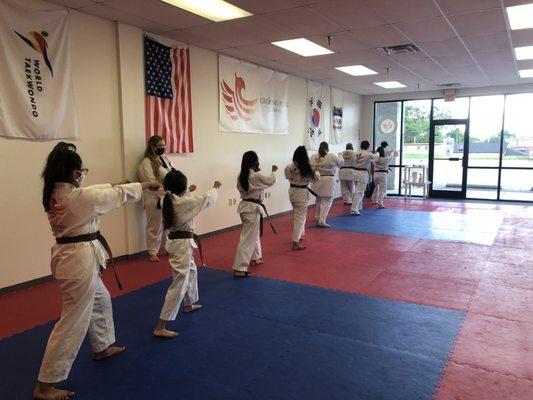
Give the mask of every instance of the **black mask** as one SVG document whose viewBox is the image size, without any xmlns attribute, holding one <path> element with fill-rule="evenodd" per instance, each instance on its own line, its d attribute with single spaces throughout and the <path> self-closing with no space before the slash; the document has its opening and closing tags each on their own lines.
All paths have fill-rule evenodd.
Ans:
<svg viewBox="0 0 533 400">
<path fill-rule="evenodd" d="M 156 150 L 156 154 L 159 156 L 163 155 L 165 153 L 165 149 L 163 148 L 157 148 Z"/>
</svg>

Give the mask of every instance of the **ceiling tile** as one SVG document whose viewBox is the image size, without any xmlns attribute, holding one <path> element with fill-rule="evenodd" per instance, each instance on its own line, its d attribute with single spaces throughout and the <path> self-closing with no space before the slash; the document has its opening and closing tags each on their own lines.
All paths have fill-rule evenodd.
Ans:
<svg viewBox="0 0 533 400">
<path fill-rule="evenodd" d="M 345 29 L 364 28 L 382 25 L 386 25 L 387 21 L 371 8 L 365 5 L 365 0 L 334 0 L 330 1 L 325 1 L 309 6 L 311 10 L 324 16 L 334 21 Z"/>
<path fill-rule="evenodd" d="M 205 25 L 192 27 L 182 30 L 184 32 L 199 36 L 209 40 L 213 39 L 217 42 L 224 44 L 223 48 L 241 46 L 264 42 L 260 37 L 248 30 L 237 26 L 222 22 Z"/>
<path fill-rule="evenodd" d="M 457 14 L 470 12 L 483 11 L 493 9 L 498 9 L 501 7 L 500 0 L 437 0 L 437 2 L 445 14 Z"/>
<path fill-rule="evenodd" d="M 497 32 L 490 34 L 486 35 L 470 36 L 466 36 L 462 38 L 469 50 L 473 53 L 508 50 L 511 48 L 510 41 L 507 32 Z"/>
<path fill-rule="evenodd" d="M 533 45 L 533 29 L 526 29 L 522 30 L 510 31 L 512 42 L 514 47 L 517 47 Z"/>
<path fill-rule="evenodd" d="M 302 6 L 307 4 L 311 4 L 319 2 L 321 0 L 267 0 L 269 1 L 261 0 L 262 1 L 254 0 L 231 0 L 230 3 L 253 14 L 259 14 L 268 13 L 274 11 L 288 10 L 289 9 Z"/>
<path fill-rule="evenodd" d="M 417 42 L 417 45 L 431 56 L 434 57 L 445 57 L 455 55 L 462 55 L 466 54 L 466 50 L 461 42 L 458 38 L 450 38 L 445 40 L 437 41 Z"/>
<path fill-rule="evenodd" d="M 272 60 L 281 60 L 285 59 L 294 58 L 295 54 L 279 47 L 275 46 L 270 43 L 264 43 L 260 44 L 256 44 L 247 46 L 239 46 L 238 49 L 248 52 L 256 56 L 256 57 L 261 56 L 265 59 Z"/>
<path fill-rule="evenodd" d="M 81 7 L 86 7 L 92 5 L 94 5 L 94 2 L 90 0 L 48 0 L 52 3 L 64 6 L 73 9 L 77 9 Z"/>
<path fill-rule="evenodd" d="M 401 54 L 391 56 L 395 59 L 400 63 L 406 67 L 413 70 L 423 71 L 428 70 L 432 70 L 436 68 L 440 68 L 436 62 L 422 53 L 416 53 L 414 54 Z"/>
<path fill-rule="evenodd" d="M 143 18 L 131 13 L 115 9 L 104 4 L 94 4 L 94 5 L 80 9 L 80 11 L 114 21 L 118 21 L 139 27 L 149 32 L 158 33 L 171 30 L 173 28 L 163 24 L 154 22 Z"/>
<path fill-rule="evenodd" d="M 299 7 L 280 12 L 268 13 L 264 15 L 268 20 L 273 21 L 291 31 L 299 34 L 303 36 L 309 35 L 324 34 L 336 32 L 342 30 L 340 26 L 321 17 L 307 8 L 305 7 Z"/>
<path fill-rule="evenodd" d="M 533 60 L 519 60 L 521 61 L 517 61 L 518 70 L 519 69 L 533 69 Z"/>
<path fill-rule="evenodd" d="M 472 57 L 466 52 L 463 54 L 455 56 L 439 57 L 434 57 L 436 61 L 446 69 L 456 67 L 466 67 L 471 66 L 476 64 L 472 59 Z"/>
<path fill-rule="evenodd" d="M 232 47 L 219 42 L 213 40 L 208 37 L 205 37 L 194 33 L 188 32 L 181 30 L 173 30 L 175 31 L 163 32 L 162 36 L 188 44 L 211 50 L 218 50 L 223 48 Z"/>
<path fill-rule="evenodd" d="M 365 45 L 371 48 L 404 44 L 409 41 L 391 25 L 384 25 L 381 26 L 363 29 L 357 29 L 351 31 L 356 39 Z"/>
<path fill-rule="evenodd" d="M 460 36 L 475 35 L 479 35 L 502 31 L 506 31 L 507 29 L 503 13 L 501 9 L 500 10 L 496 10 L 449 16 L 450 21 Z"/>
<path fill-rule="evenodd" d="M 329 49 L 334 52 L 344 52 L 357 50 L 361 50 L 367 48 L 367 46 L 356 39 L 354 34 L 350 32 L 339 32 L 331 35 L 331 46 L 328 42 L 328 35 L 324 35 L 308 36 L 306 38 L 311 41 L 324 47 Z"/>
<path fill-rule="evenodd" d="M 474 54 L 474 58 L 476 59 L 478 63 L 482 64 L 497 63 L 507 61 L 512 61 L 514 58 L 513 50 L 509 49 L 504 51 L 488 52 L 478 53 Z"/>
<path fill-rule="evenodd" d="M 385 17 L 391 23 L 411 22 L 429 19 L 441 15 L 439 11 L 432 1 L 424 0 L 409 0 L 408 2 L 396 0 L 366 0 L 366 4 Z"/>
<path fill-rule="evenodd" d="M 222 49 L 218 51 L 222 54 L 243 60 L 253 63 L 260 64 L 266 60 L 264 58 L 252 53 L 236 48 L 225 48 L 227 49 Z"/>
<path fill-rule="evenodd" d="M 421 41 L 435 41 L 447 39 L 455 36 L 453 31 L 443 17 L 432 18 L 432 19 L 408 23 L 396 24 L 396 27 L 399 29 L 411 39 L 416 42 Z"/>
<path fill-rule="evenodd" d="M 112 7 L 122 12 L 126 12 L 140 16 L 145 19 L 168 26 L 172 28 L 177 28 L 181 29 L 211 23 L 208 19 L 203 18 L 191 13 L 158 0 L 107 0 L 104 5 Z"/>
<path fill-rule="evenodd" d="M 253 35 L 262 39 L 263 41 L 268 42 L 283 40 L 294 39 L 302 36 L 289 29 L 288 29 L 260 15 L 256 15 L 248 17 L 223 22 L 227 27 L 232 28 L 234 27 L 239 30 L 249 32 L 249 34 Z"/>
</svg>

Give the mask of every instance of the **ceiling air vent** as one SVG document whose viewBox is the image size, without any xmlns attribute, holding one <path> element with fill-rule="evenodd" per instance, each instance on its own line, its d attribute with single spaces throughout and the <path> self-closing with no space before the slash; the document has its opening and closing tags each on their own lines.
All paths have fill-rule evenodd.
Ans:
<svg viewBox="0 0 533 400">
<path fill-rule="evenodd" d="M 461 86 L 461 84 L 459 83 L 445 83 L 441 84 L 437 84 L 436 86 L 440 88 L 453 88 Z"/>
<path fill-rule="evenodd" d="M 412 53 L 420 51 L 420 49 L 415 45 L 411 43 L 408 44 L 400 45 L 385 47 L 381 47 L 377 49 L 379 51 L 385 53 L 389 55 L 394 54 L 408 53 Z"/>
</svg>

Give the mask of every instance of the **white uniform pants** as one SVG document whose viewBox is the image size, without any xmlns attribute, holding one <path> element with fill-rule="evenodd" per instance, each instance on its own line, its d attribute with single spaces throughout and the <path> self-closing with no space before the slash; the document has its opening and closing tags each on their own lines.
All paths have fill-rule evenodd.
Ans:
<svg viewBox="0 0 533 400">
<path fill-rule="evenodd" d="M 198 290 L 197 269 L 194 261 L 193 248 L 188 239 L 174 239 L 184 242 L 188 247 L 180 246 L 184 251 L 175 253 L 169 250 L 169 261 L 173 271 L 173 280 L 167 291 L 163 307 L 160 315 L 160 319 L 167 321 L 176 319 L 182 301 L 185 306 L 189 306 L 197 302 L 199 298 Z M 171 246 L 167 246 L 168 250 Z"/>
<path fill-rule="evenodd" d="M 162 212 L 162 210 L 157 208 L 157 203 L 152 199 L 146 199 L 145 203 L 146 219 L 147 217 L 146 226 L 146 241 L 148 253 L 152 255 L 157 255 L 161 249 L 165 247 L 166 238 L 166 234 L 164 234 Z"/>
<path fill-rule="evenodd" d="M 322 224 L 326 223 L 326 219 L 330 209 L 333 201 L 333 197 L 331 196 L 319 196 L 316 200 L 316 215 L 317 223 Z"/>
<path fill-rule="evenodd" d="M 61 317 L 54 327 L 49 338 L 39 374 L 38 380 L 45 383 L 56 383 L 66 379 L 85 336 L 88 331 L 93 352 L 101 352 L 115 342 L 115 335 L 110 295 L 100 277 L 99 267 L 95 261 L 78 279 L 57 279 L 63 295 L 63 304 Z"/>
<path fill-rule="evenodd" d="M 236 253 L 233 265 L 233 270 L 238 271 L 247 271 L 250 261 L 260 259 L 262 256 L 260 237 L 260 216 L 259 212 L 246 212 L 240 213 L 240 217 L 243 224 L 239 242 Z"/>
<path fill-rule="evenodd" d="M 343 201 L 348 204 L 352 204 L 352 200 L 354 195 L 354 181 L 352 180 L 340 180 L 340 184 Z"/>
<path fill-rule="evenodd" d="M 387 173 L 383 172 L 375 172 L 373 176 L 375 186 L 374 190 L 375 196 L 375 201 L 378 205 L 383 206 L 383 200 L 386 195 L 387 189 Z"/>
<path fill-rule="evenodd" d="M 292 237 L 292 242 L 298 242 L 305 233 L 305 226 L 307 214 L 308 206 L 308 190 L 301 188 L 290 188 L 289 191 L 289 196 L 294 212 L 294 221 Z"/>
<path fill-rule="evenodd" d="M 355 194 L 353 199 L 351 211 L 358 211 L 363 209 L 363 203 L 364 193 L 366 189 L 369 179 L 369 175 L 367 171 L 355 171 L 356 176 L 355 185 Z"/>
</svg>

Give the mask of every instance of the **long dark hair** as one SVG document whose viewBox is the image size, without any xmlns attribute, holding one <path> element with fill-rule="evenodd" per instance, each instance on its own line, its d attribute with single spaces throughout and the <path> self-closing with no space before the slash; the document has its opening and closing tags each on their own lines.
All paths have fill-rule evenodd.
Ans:
<svg viewBox="0 0 533 400">
<path fill-rule="evenodd" d="M 163 182 L 163 186 L 166 191 L 179 196 L 185 192 L 187 188 L 187 177 L 181 172 L 177 170 L 173 169 L 167 173 L 165 177 Z M 162 211 L 163 219 L 163 224 L 165 229 L 169 229 L 173 227 L 175 222 L 174 219 L 174 211 L 172 202 L 171 198 L 171 194 L 168 193 L 164 195 Z"/>
<path fill-rule="evenodd" d="M 45 211 L 48 212 L 50 208 L 50 202 L 54 187 L 56 182 L 65 182 L 70 183 L 73 181 L 72 172 L 82 168 L 82 159 L 76 151 L 76 146 L 73 144 L 65 142 L 59 142 L 50 153 L 47 158 L 46 164 L 41 175 L 44 182 L 42 201 L 43 206 Z"/>
<path fill-rule="evenodd" d="M 378 147 L 377 149 L 377 153 L 378 152 L 380 157 L 385 157 L 385 149 L 382 147 Z"/>
<path fill-rule="evenodd" d="M 238 178 L 241 188 L 245 191 L 249 191 L 249 177 L 250 169 L 256 170 L 259 165 L 258 155 L 253 151 L 248 151 L 243 154 L 240 173 Z"/>
<path fill-rule="evenodd" d="M 298 146 L 295 151 L 293 155 L 293 161 L 296 166 L 299 170 L 302 177 L 311 179 L 314 178 L 314 173 L 311 167 L 309 160 L 308 154 L 305 146 Z"/>
<path fill-rule="evenodd" d="M 318 152 L 321 157 L 324 157 L 329 151 L 329 146 L 327 142 L 321 142 L 319 146 Z"/>
<path fill-rule="evenodd" d="M 365 141 L 362 141 L 360 146 L 362 150 L 367 150 L 369 148 L 370 144 L 367 140 L 363 140 Z"/>
<path fill-rule="evenodd" d="M 154 149 L 157 145 L 157 144 L 163 140 L 163 138 L 159 136 L 155 135 L 148 140 L 144 155 L 145 157 L 150 159 L 154 175 L 157 181 L 161 182 L 162 178 L 159 172 L 159 167 L 158 156 Z"/>
</svg>

